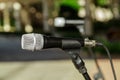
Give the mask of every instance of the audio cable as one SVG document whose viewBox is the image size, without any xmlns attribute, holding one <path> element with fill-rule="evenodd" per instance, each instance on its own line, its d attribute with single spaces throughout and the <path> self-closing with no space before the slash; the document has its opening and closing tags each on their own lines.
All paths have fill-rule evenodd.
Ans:
<svg viewBox="0 0 120 80">
<path fill-rule="evenodd" d="M 108 56 L 110 63 L 113 75 L 114 79 L 115 80 L 117 80 L 115 70 L 112 60 L 112 58 L 109 50 L 104 44 L 100 43 L 96 43 L 96 45 L 101 46 L 104 48 Z"/>
</svg>

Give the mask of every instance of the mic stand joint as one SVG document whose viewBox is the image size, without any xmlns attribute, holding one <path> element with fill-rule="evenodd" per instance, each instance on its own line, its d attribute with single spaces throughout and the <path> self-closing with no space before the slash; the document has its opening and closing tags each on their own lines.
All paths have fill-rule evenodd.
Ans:
<svg viewBox="0 0 120 80">
<path fill-rule="evenodd" d="M 88 76 L 87 70 L 85 66 L 85 64 L 82 59 L 79 55 L 80 54 L 74 53 L 70 54 L 70 55 L 72 59 L 72 61 L 78 71 L 82 74 L 85 79 L 86 80 L 91 80 L 89 74 Z"/>
</svg>

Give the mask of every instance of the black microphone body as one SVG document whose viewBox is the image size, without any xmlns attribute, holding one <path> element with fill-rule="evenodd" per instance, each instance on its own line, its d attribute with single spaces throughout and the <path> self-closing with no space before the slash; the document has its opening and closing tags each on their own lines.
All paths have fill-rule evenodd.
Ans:
<svg viewBox="0 0 120 80">
<path fill-rule="evenodd" d="M 44 36 L 44 44 L 43 48 L 56 48 L 69 49 L 79 49 L 84 46 L 84 39 L 82 38 L 77 39 L 79 38 L 66 38 L 54 37 Z"/>
</svg>

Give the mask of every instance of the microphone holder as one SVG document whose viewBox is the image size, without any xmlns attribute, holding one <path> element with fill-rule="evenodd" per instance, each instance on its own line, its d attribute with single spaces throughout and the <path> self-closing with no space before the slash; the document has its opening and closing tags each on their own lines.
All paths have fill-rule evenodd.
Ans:
<svg viewBox="0 0 120 80">
<path fill-rule="evenodd" d="M 82 74 L 85 79 L 86 80 L 91 80 L 91 79 L 88 73 L 87 72 L 87 68 L 86 70 L 85 64 L 81 57 L 80 57 L 78 53 L 70 52 L 69 53 L 72 59 L 72 61 L 77 70 Z"/>
</svg>

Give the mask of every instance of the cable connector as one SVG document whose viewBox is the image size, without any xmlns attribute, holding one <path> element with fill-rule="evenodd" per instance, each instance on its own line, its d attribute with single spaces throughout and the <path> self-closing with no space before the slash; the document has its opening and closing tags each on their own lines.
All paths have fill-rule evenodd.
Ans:
<svg viewBox="0 0 120 80">
<path fill-rule="evenodd" d="M 94 40 L 90 40 L 87 38 L 85 38 L 84 45 L 87 47 L 92 47 L 96 46 L 96 41 Z"/>
</svg>

